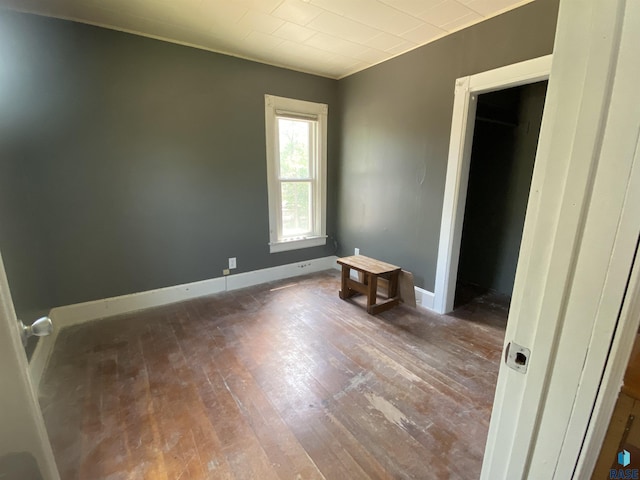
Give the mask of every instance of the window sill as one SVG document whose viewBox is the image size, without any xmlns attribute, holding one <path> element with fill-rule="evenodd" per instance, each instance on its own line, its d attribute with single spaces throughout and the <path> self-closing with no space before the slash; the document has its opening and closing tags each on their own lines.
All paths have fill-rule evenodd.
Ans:
<svg viewBox="0 0 640 480">
<path fill-rule="evenodd" d="M 270 249 L 270 253 L 276 253 L 286 251 L 319 246 L 326 245 L 326 240 L 327 236 L 318 236 L 316 237 L 311 237 L 303 239 L 278 242 L 269 244 Z"/>
</svg>

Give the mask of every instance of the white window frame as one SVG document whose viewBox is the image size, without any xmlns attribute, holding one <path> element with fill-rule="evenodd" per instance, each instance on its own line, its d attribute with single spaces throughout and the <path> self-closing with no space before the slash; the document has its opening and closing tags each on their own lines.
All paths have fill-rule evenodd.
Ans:
<svg viewBox="0 0 640 480">
<path fill-rule="evenodd" d="M 266 94 L 265 101 L 266 148 L 270 237 L 269 246 L 272 253 L 324 245 L 326 244 L 326 182 L 327 158 L 327 127 L 328 105 Z M 313 230 L 311 234 L 298 237 L 289 238 L 282 236 L 282 213 L 281 182 L 287 180 L 279 178 L 279 145 L 278 118 L 284 118 L 317 120 L 316 127 L 315 140 L 316 154 L 311 166 L 312 198 L 312 222 Z"/>
</svg>

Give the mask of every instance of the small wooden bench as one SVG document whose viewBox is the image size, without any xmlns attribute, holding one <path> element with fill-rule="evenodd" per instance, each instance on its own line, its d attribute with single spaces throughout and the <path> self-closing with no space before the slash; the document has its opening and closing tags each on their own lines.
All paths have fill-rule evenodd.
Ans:
<svg viewBox="0 0 640 480">
<path fill-rule="evenodd" d="M 367 296 L 367 312 L 373 315 L 389 309 L 399 303 L 398 288 L 398 280 L 401 269 L 400 267 L 377 260 L 361 255 L 339 258 L 336 262 L 342 266 L 341 285 L 341 289 L 339 295 L 341 299 L 347 299 L 357 294 L 362 294 Z M 377 301 L 378 277 L 384 278 L 388 280 L 388 292 L 387 299 L 379 303 Z M 350 272 L 352 269 L 359 272 L 359 281 L 350 278 Z"/>
</svg>

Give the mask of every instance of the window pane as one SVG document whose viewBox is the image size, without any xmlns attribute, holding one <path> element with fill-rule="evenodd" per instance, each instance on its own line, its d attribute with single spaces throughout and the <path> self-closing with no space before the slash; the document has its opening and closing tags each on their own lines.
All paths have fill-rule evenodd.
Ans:
<svg viewBox="0 0 640 480">
<path fill-rule="evenodd" d="M 312 229 L 311 200 L 311 182 L 281 182 L 282 206 L 282 233 L 283 237 L 288 237 L 301 235 L 311 233 Z"/>
<path fill-rule="evenodd" d="M 310 178 L 310 130 L 313 122 L 301 120 L 278 118 L 280 162 L 280 178 Z"/>
</svg>

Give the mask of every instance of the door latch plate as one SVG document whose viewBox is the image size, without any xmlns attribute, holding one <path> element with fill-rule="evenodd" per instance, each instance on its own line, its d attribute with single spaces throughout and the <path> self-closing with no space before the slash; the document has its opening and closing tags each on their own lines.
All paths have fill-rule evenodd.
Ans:
<svg viewBox="0 0 640 480">
<path fill-rule="evenodd" d="M 530 357 L 531 350 L 514 342 L 510 342 L 505 349 L 505 363 L 511 368 L 520 373 L 526 373 Z"/>
</svg>

